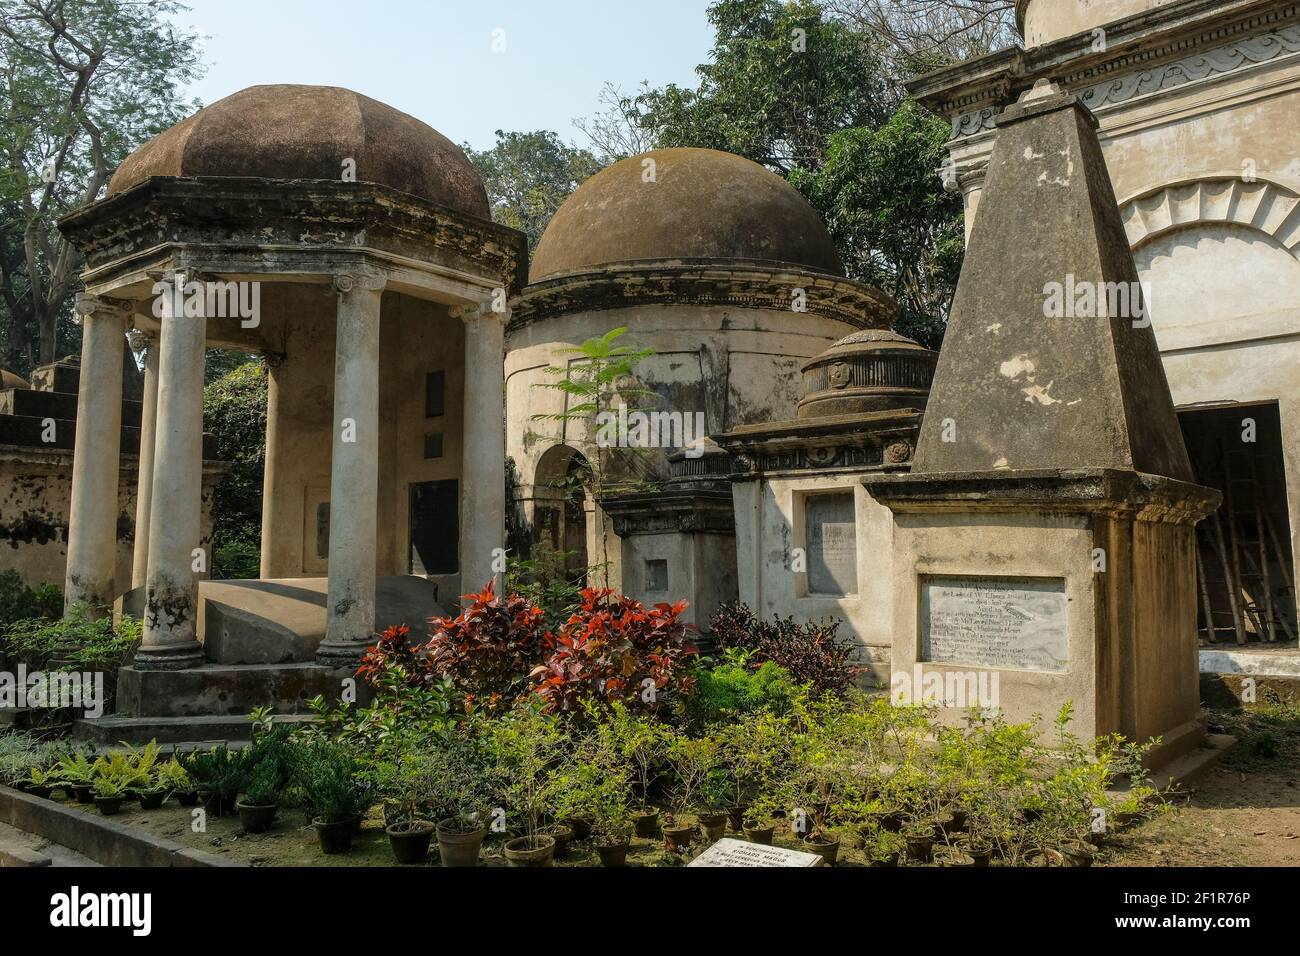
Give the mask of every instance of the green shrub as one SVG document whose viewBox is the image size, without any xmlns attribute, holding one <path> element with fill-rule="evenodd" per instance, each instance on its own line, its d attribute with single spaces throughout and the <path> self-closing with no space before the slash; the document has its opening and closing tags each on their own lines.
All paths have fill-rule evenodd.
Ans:
<svg viewBox="0 0 1300 956">
<path fill-rule="evenodd" d="M 74 607 L 68 619 L 29 618 L 9 624 L 0 640 L 7 655 L 24 663 L 30 670 L 59 671 L 115 671 L 124 664 L 141 638 L 142 624 L 137 618 L 123 617 L 115 624 L 110 617 L 95 619 L 88 618 L 85 607 Z"/>
<path fill-rule="evenodd" d="M 793 679 L 788 670 L 771 661 L 755 664 L 746 653 L 734 649 L 727 652 L 723 662 L 713 667 L 702 664 L 693 671 L 694 686 L 684 700 L 685 715 L 691 722 L 705 725 L 729 720 L 738 716 L 764 711 L 779 715 L 787 714 L 805 691 Z"/>
<path fill-rule="evenodd" d="M 0 570 L 0 632 L 15 622 L 30 619 L 54 619 L 61 616 L 63 609 L 63 595 L 60 587 L 52 583 L 42 583 L 35 588 L 27 587 L 17 569 Z"/>
</svg>

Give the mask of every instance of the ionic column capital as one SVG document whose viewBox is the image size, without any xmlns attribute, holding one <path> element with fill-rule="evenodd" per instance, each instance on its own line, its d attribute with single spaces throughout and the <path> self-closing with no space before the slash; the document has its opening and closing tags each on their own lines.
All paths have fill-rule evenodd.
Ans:
<svg viewBox="0 0 1300 956">
<path fill-rule="evenodd" d="M 75 316 L 104 315 L 116 316 L 124 318 L 133 314 L 134 309 L 132 304 L 126 301 L 97 296 L 86 292 L 77 293 L 75 305 Z"/>
<path fill-rule="evenodd" d="M 334 292 L 344 294 L 359 290 L 372 291 L 383 291 L 387 282 L 387 276 L 372 270 L 354 270 L 331 274 L 331 281 Z"/>
<path fill-rule="evenodd" d="M 137 328 L 132 328 L 127 331 L 127 340 L 131 350 L 138 353 L 156 348 L 159 334 Z"/>
</svg>

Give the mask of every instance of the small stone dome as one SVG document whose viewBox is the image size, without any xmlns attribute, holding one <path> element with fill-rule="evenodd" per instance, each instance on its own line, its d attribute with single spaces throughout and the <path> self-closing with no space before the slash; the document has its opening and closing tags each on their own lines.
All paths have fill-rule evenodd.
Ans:
<svg viewBox="0 0 1300 956">
<path fill-rule="evenodd" d="M 798 403 L 798 418 L 805 419 L 907 408 L 924 410 L 939 354 L 891 330 L 870 329 L 853 333 L 805 363 L 802 368 L 804 397 Z"/>
<path fill-rule="evenodd" d="M 27 389 L 31 387 L 26 379 L 7 369 L 0 368 L 0 390 L 7 389 Z"/>
<path fill-rule="evenodd" d="M 842 264 L 822 218 L 788 182 L 757 164 L 734 154 L 709 149 L 673 148 L 653 151 L 619 161 L 588 179 L 557 210 L 535 249 L 530 282 L 570 273 L 589 271 L 614 263 L 678 259 L 755 260 L 777 262 L 842 277 Z"/>
<path fill-rule="evenodd" d="M 428 125 L 375 100 L 343 88 L 300 85 L 262 85 L 248 88 L 211 104 L 144 144 L 124 160 L 109 183 L 109 197 L 155 176 L 341 180 L 348 160 L 355 161 L 355 179 L 387 186 L 469 215 L 488 220 L 490 213 L 484 184 L 461 149 Z"/>
</svg>

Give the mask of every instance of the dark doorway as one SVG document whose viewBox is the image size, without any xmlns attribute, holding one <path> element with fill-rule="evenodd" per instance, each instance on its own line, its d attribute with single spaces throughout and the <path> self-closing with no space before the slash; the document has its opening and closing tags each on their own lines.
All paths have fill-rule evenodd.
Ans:
<svg viewBox="0 0 1300 956">
<path fill-rule="evenodd" d="M 1178 413 L 1197 482 L 1217 489 L 1225 495 L 1221 508 L 1198 525 L 1198 583 L 1200 636 L 1204 643 L 1295 642 L 1297 633 L 1294 570 L 1281 437 L 1280 414 L 1276 403 L 1185 410 Z"/>
<path fill-rule="evenodd" d="M 408 562 L 408 573 L 420 575 L 458 574 L 459 514 L 458 481 L 454 480 L 440 480 L 410 485 L 410 546 Z"/>
</svg>

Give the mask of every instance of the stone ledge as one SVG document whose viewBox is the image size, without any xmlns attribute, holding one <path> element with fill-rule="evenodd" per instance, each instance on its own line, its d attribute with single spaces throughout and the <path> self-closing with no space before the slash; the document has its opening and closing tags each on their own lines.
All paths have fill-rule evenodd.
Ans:
<svg viewBox="0 0 1300 956">
<path fill-rule="evenodd" d="M 52 865 L 52 857 L 25 847 L 0 845 L 0 868 L 48 867 Z"/>
<path fill-rule="evenodd" d="M 178 867 L 185 866 L 222 867 L 243 865 L 110 820 L 5 787 L 0 785 L 0 821 L 80 853 L 101 864 L 115 866 Z"/>
</svg>

